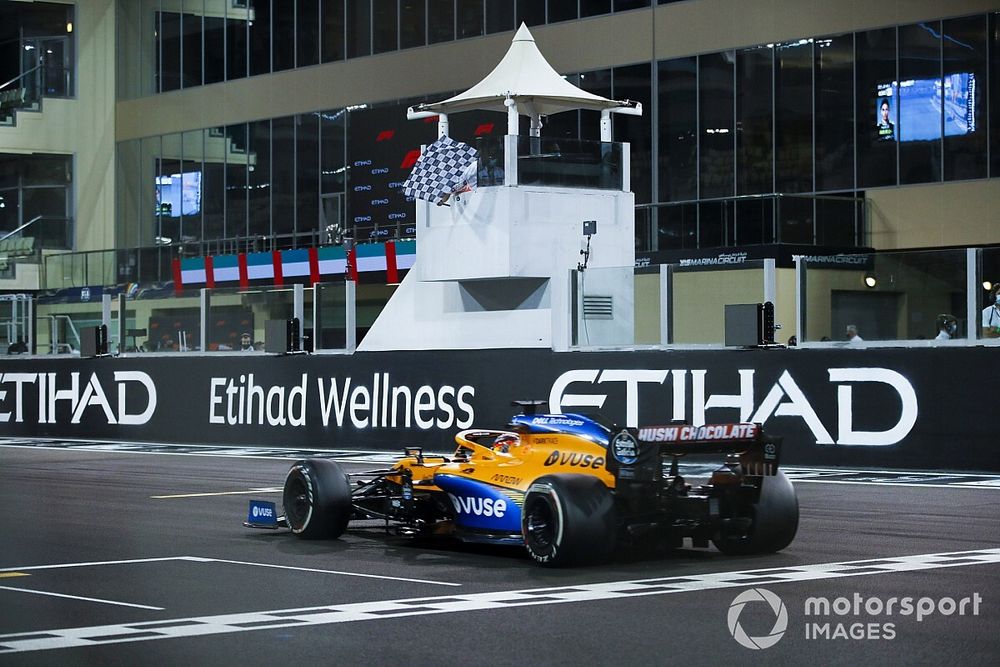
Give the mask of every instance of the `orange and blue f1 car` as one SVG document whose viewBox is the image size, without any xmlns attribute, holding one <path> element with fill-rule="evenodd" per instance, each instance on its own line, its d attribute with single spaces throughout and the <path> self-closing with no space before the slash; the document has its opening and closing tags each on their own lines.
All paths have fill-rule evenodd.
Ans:
<svg viewBox="0 0 1000 667">
<path fill-rule="evenodd" d="M 798 527 L 798 501 L 791 483 L 778 466 L 782 439 L 766 435 L 759 424 L 739 423 L 694 426 L 676 423 L 638 428 L 618 428 L 580 414 L 538 414 L 539 401 L 521 401 L 522 413 L 512 418 L 505 430 L 469 429 L 456 434 L 457 449 L 451 457 L 426 454 L 417 448 L 407 449 L 391 468 L 349 475 L 334 461 L 319 458 L 297 461 L 287 474 L 283 490 L 284 515 L 269 523 L 288 526 L 297 536 L 308 539 L 337 538 L 354 522 L 377 520 L 402 536 L 449 534 L 464 541 L 522 545 L 537 563 L 556 566 L 588 563 L 609 559 L 616 549 L 631 544 L 657 542 L 673 547 L 689 537 L 694 547 L 707 547 L 710 542 L 727 555 L 775 552 L 791 544 Z M 679 472 L 678 457 L 691 454 L 724 455 L 703 484 L 690 484 Z M 256 527 L 252 505 L 248 526 Z"/>
</svg>

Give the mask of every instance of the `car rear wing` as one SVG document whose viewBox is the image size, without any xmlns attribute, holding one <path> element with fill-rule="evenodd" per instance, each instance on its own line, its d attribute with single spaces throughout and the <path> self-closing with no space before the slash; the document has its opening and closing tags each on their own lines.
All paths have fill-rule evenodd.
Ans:
<svg viewBox="0 0 1000 667">
<path fill-rule="evenodd" d="M 608 460 L 613 473 L 622 478 L 640 478 L 648 475 L 644 470 L 655 465 L 658 470 L 663 457 L 677 457 L 687 454 L 724 454 L 738 456 L 744 475 L 769 476 L 777 473 L 780 456 L 782 438 L 765 434 L 760 424 L 750 423 L 722 423 L 696 426 L 682 424 L 656 425 L 622 429 L 610 439 Z"/>
</svg>

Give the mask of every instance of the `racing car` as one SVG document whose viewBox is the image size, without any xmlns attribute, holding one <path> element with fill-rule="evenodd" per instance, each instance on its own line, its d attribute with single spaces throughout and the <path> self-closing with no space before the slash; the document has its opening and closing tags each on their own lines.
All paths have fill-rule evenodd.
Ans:
<svg viewBox="0 0 1000 667">
<path fill-rule="evenodd" d="M 798 528 L 798 505 L 794 488 L 778 466 L 782 438 L 766 435 L 757 423 L 694 425 L 675 423 L 624 429 L 581 414 L 540 414 L 541 401 L 518 401 L 521 410 L 503 430 L 467 429 L 455 435 L 456 449 L 451 457 L 423 453 L 421 448 L 407 448 L 391 468 L 348 475 L 335 461 L 319 458 L 296 461 L 287 474 L 283 489 L 284 516 L 274 518 L 302 539 L 338 538 L 353 521 L 377 520 L 401 536 L 450 535 L 467 542 L 523 545 L 535 562 L 555 567 L 608 560 L 620 546 L 655 540 L 676 548 L 688 537 L 696 548 L 713 544 L 723 553 L 743 555 L 778 551 L 790 544 Z M 704 484 L 691 485 L 679 472 L 678 458 L 690 454 L 724 454 Z"/>
</svg>

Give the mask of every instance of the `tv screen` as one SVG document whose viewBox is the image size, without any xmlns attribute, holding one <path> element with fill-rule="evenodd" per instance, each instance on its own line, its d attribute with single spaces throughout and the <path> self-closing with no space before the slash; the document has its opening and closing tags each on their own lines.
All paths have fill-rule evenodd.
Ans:
<svg viewBox="0 0 1000 667">
<path fill-rule="evenodd" d="M 162 216 L 177 217 L 184 215 L 195 215 L 200 212 L 201 196 L 201 172 L 186 172 L 178 174 L 156 176 L 157 214 Z"/>
<path fill-rule="evenodd" d="M 941 138 L 943 129 L 944 136 L 962 136 L 977 130 L 978 92 L 975 74 L 966 72 L 947 75 L 942 78 L 911 79 L 895 82 L 878 84 L 876 88 L 875 119 L 878 141 L 933 141 Z"/>
</svg>

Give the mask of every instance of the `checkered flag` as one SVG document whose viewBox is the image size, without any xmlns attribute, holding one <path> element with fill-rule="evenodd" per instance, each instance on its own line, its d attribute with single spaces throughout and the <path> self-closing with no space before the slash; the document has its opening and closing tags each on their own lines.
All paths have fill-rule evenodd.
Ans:
<svg viewBox="0 0 1000 667">
<path fill-rule="evenodd" d="M 457 192 L 467 191 L 476 185 L 476 168 L 478 161 L 478 154 L 475 148 L 446 136 L 442 137 L 426 147 L 403 186 L 405 195 L 437 203 L 447 196 Z"/>
</svg>

